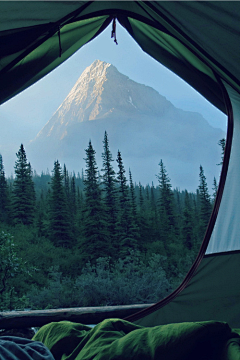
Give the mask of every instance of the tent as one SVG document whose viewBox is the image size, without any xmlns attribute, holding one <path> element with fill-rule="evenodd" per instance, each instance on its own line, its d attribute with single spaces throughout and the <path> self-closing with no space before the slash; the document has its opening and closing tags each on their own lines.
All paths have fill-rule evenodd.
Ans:
<svg viewBox="0 0 240 360">
<path fill-rule="evenodd" d="M 206 1 L 202 2 L 192 1 L 78 1 L 0 1 L 0 81 L 1 85 L 0 96 L 0 103 L 3 103 L 44 76 L 64 61 L 85 44 L 97 36 L 112 22 L 114 32 L 114 19 L 123 26 L 144 51 L 181 77 L 213 104 L 228 115 L 228 129 L 224 161 L 216 201 L 204 239 L 198 255 L 182 284 L 169 296 L 153 306 L 127 318 L 136 324 L 150 326 L 175 322 L 215 320 L 226 321 L 233 327 L 240 327 L 240 284 L 238 277 L 240 270 L 240 165 L 240 50 L 239 46 L 240 32 L 240 1 Z"/>
</svg>

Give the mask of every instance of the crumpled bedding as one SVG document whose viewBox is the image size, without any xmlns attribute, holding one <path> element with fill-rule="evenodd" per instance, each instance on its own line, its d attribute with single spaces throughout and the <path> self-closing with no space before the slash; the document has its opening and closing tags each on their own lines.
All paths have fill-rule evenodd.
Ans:
<svg viewBox="0 0 240 360">
<path fill-rule="evenodd" d="M 54 360 L 53 356 L 49 350 L 41 342 L 33 341 L 28 339 L 12 336 L 0 336 L 0 360 L 33 360 L 31 359 L 38 360 Z"/>
<path fill-rule="evenodd" d="M 168 360 L 240 360 L 240 330 L 232 330 L 227 323 L 215 321 L 185 323 L 164 325 L 152 327 L 142 327 L 120 319 L 107 319 L 92 328 L 78 323 L 66 321 L 51 323 L 44 326 L 34 335 L 33 340 L 42 342 L 51 352 L 56 360 L 119 360 L 123 359 L 146 360 L 153 360 L 157 359 Z"/>
</svg>

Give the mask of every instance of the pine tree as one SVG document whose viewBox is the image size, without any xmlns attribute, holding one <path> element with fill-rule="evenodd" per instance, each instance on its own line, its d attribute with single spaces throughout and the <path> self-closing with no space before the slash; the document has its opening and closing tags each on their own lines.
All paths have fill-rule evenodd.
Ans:
<svg viewBox="0 0 240 360">
<path fill-rule="evenodd" d="M 70 195 L 70 181 L 67 169 L 66 170 L 66 166 L 64 163 L 63 173 L 64 189 L 65 189 L 66 197 L 67 201 L 69 201 Z"/>
<path fill-rule="evenodd" d="M 84 223 L 83 228 L 84 239 L 81 245 L 81 249 L 83 261 L 89 261 L 87 260 L 95 261 L 97 258 L 110 255 L 111 251 L 109 244 L 109 239 L 107 235 L 106 228 L 105 213 L 103 204 L 98 176 L 98 170 L 95 158 L 95 151 L 92 146 L 91 141 L 89 141 L 89 145 L 86 150 L 86 167 L 84 181 L 85 204 L 84 209 Z"/>
<path fill-rule="evenodd" d="M 149 225 L 147 216 L 146 207 L 146 198 L 144 195 L 144 188 L 141 184 L 140 181 L 138 186 L 139 192 L 139 205 L 137 215 L 137 221 L 139 229 L 139 247 L 141 252 L 145 252 L 146 254 L 147 248 L 147 242 L 148 244 L 151 236 L 151 230 L 149 229 Z"/>
<path fill-rule="evenodd" d="M 204 176 L 204 171 L 202 166 L 200 164 L 200 169 L 199 180 L 200 182 L 199 187 L 200 207 L 200 233 L 202 237 L 203 235 L 206 230 L 210 217 L 212 211 L 211 198 L 209 194 L 205 174 Z"/>
<path fill-rule="evenodd" d="M 226 144 L 226 140 L 225 138 L 221 138 L 223 139 L 219 140 L 218 145 L 220 145 L 222 150 L 221 157 L 221 162 L 218 164 L 216 165 L 222 165 L 223 163 L 224 156 Z"/>
<path fill-rule="evenodd" d="M 78 238 L 82 238 L 83 236 L 83 230 L 84 216 L 83 209 L 84 203 L 83 194 L 80 190 L 79 186 L 77 186 L 76 203 L 76 230 L 78 234 Z"/>
<path fill-rule="evenodd" d="M 183 211 L 183 224 L 182 228 L 183 240 L 184 245 L 190 250 L 193 248 L 194 243 L 193 224 L 193 217 L 192 219 L 193 210 L 191 206 L 188 192 L 185 190 L 184 210 Z"/>
<path fill-rule="evenodd" d="M 130 190 L 130 195 L 131 207 L 132 213 L 134 218 L 136 218 L 137 214 L 136 197 L 133 183 L 131 171 L 129 168 L 129 174 Z"/>
<path fill-rule="evenodd" d="M 69 208 L 69 212 L 71 217 L 72 231 L 75 237 L 76 237 L 77 233 L 77 226 L 78 222 L 77 217 L 78 213 L 77 212 L 77 200 L 76 187 L 75 174 L 72 175 L 74 176 L 69 177 L 70 186 L 69 191 L 69 199 L 67 200 L 69 205 L 68 208 Z"/>
<path fill-rule="evenodd" d="M 4 222 L 7 221 L 9 214 L 8 206 L 9 204 L 9 199 L 7 182 L 5 176 L 4 166 L 3 163 L 2 156 L 0 153 L 0 222 Z"/>
<path fill-rule="evenodd" d="M 151 214 L 150 218 L 151 228 L 154 229 L 154 234 L 155 240 L 157 237 L 157 230 L 159 226 L 159 222 L 158 217 L 157 207 L 155 195 L 155 190 L 153 182 L 152 181 L 152 185 L 150 189 L 150 206 Z"/>
<path fill-rule="evenodd" d="M 8 221 L 9 217 L 9 193 L 8 188 L 7 181 L 5 177 L 5 174 L 2 156 L 0 153 L 0 222 L 4 222 Z"/>
<path fill-rule="evenodd" d="M 108 139 L 107 132 L 105 131 L 103 143 L 103 150 L 102 157 L 103 161 L 102 178 L 102 183 L 104 191 L 104 201 L 107 218 L 109 236 L 111 236 L 113 247 L 118 248 L 116 236 L 117 208 L 117 196 L 116 181 L 115 172 L 112 165 L 113 160 L 111 152 L 110 152 Z"/>
<path fill-rule="evenodd" d="M 214 176 L 213 185 L 213 189 L 212 187 L 213 192 L 212 197 L 212 201 L 214 204 L 217 195 L 218 187 L 217 181 L 215 177 Z"/>
<path fill-rule="evenodd" d="M 118 216 L 119 220 L 118 221 L 118 228 L 119 248 L 119 252 L 121 258 L 129 254 L 129 249 L 136 249 L 137 247 L 138 230 L 136 224 L 135 219 L 133 218 L 130 204 L 129 191 L 127 184 L 127 180 L 125 175 L 125 171 L 120 151 L 118 150 L 117 158 L 118 168 L 117 178 L 119 185 L 119 200 L 120 208 Z"/>
<path fill-rule="evenodd" d="M 169 245 L 175 238 L 175 228 L 174 203 L 174 198 L 171 183 L 162 160 L 161 160 L 159 164 L 160 168 L 160 171 L 157 177 L 159 184 L 160 195 L 159 200 L 159 211 L 160 219 L 161 233 L 163 240 L 165 244 L 166 251 L 168 251 Z"/>
<path fill-rule="evenodd" d="M 15 177 L 13 185 L 12 200 L 12 209 L 14 221 L 16 223 L 21 223 L 25 225 L 29 225 L 33 223 L 34 219 L 35 203 L 35 195 L 34 184 L 32 178 L 32 171 L 30 163 L 27 162 L 26 153 L 22 143 L 17 154 L 16 153 L 17 159 L 15 163 Z"/>
<path fill-rule="evenodd" d="M 168 227 L 173 227 L 175 224 L 173 205 L 173 199 L 174 201 L 173 195 L 172 186 L 170 182 L 170 178 L 169 178 L 162 160 L 161 160 L 159 164 L 160 168 L 160 172 L 157 176 L 159 184 L 160 196 L 159 202 L 160 216 L 165 218 L 165 219 L 167 223 Z"/>
<path fill-rule="evenodd" d="M 139 205 L 140 213 L 142 212 L 143 214 L 144 210 L 144 204 L 143 191 L 142 186 L 140 181 L 139 183 Z"/>
<path fill-rule="evenodd" d="M 73 234 L 72 236 L 70 217 L 68 206 L 67 204 L 65 191 L 63 183 L 64 175 L 63 177 L 61 166 L 57 159 L 54 163 L 54 168 L 52 172 L 53 174 L 51 180 L 50 210 L 49 219 L 50 222 L 49 227 L 49 232 L 50 238 L 54 245 L 59 247 L 63 247 L 70 248 L 73 246 Z"/>
</svg>

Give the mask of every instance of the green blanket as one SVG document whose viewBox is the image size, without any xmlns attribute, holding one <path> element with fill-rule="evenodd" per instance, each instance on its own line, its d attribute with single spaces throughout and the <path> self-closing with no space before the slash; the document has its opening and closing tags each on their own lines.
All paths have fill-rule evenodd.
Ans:
<svg viewBox="0 0 240 360">
<path fill-rule="evenodd" d="M 42 327 L 36 334 L 33 339 L 44 343 L 50 350 L 56 360 L 91 360 L 118 360 L 122 359 L 149 360 L 155 359 L 168 360 L 240 360 L 240 331 L 234 331 L 229 327 L 227 323 L 214 321 L 173 324 L 158 326 L 150 328 L 142 327 L 120 319 L 107 319 L 92 328 L 81 324 L 64 321 L 56 323 L 51 323 Z"/>
</svg>

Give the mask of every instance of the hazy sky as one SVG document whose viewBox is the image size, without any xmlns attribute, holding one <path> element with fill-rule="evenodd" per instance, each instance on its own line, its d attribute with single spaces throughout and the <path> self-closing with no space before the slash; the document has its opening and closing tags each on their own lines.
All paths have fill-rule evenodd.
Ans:
<svg viewBox="0 0 240 360">
<path fill-rule="evenodd" d="M 0 153 L 6 158 L 12 157 L 12 163 L 7 165 L 5 160 L 5 169 L 9 171 L 9 166 L 13 167 L 15 159 L 15 154 L 18 150 L 21 143 L 23 143 L 26 149 L 29 141 L 33 139 L 50 118 L 65 98 L 85 68 L 97 59 L 111 63 L 122 73 L 128 76 L 135 81 L 152 87 L 169 100 L 176 106 L 185 110 L 195 111 L 201 113 L 204 117 L 212 126 L 221 128 L 226 131 L 226 116 L 214 107 L 199 94 L 181 79 L 143 52 L 139 46 L 135 42 L 121 26 L 117 23 L 117 35 L 118 45 L 116 45 L 111 37 L 111 28 L 110 26 L 99 36 L 88 44 L 83 47 L 68 60 L 44 78 L 17 96 L 0 106 L 0 126 L 1 130 L 0 141 Z"/>
</svg>

